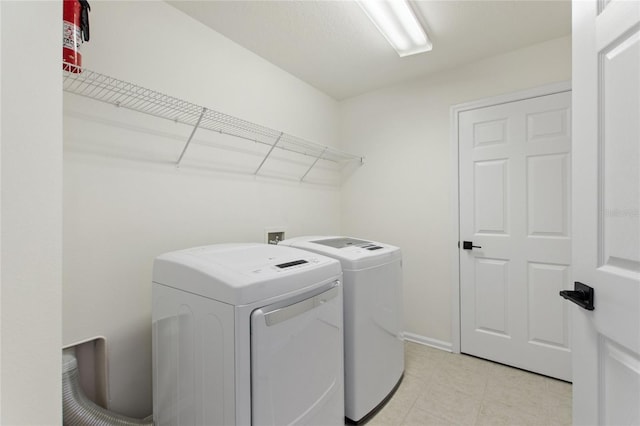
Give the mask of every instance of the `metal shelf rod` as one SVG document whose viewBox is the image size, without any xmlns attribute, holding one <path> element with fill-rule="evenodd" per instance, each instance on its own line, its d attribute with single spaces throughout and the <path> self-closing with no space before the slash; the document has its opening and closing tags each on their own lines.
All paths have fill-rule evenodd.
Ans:
<svg viewBox="0 0 640 426">
<path fill-rule="evenodd" d="M 254 173 L 254 175 L 258 175 L 257 174 L 264 164 L 282 137 L 283 136 L 283 132 L 282 131 L 267 153 L 258 167 Z"/>
<path fill-rule="evenodd" d="M 195 133 L 198 128 L 203 117 L 206 111 L 206 107 L 203 107 L 200 116 L 191 133 L 179 157 L 177 161 L 176 166 L 179 167 L 181 161 Z"/>
<path fill-rule="evenodd" d="M 308 169 L 300 179 L 300 182 L 302 182 L 307 175 L 312 169 L 316 164 L 322 157 L 326 151 L 327 149 L 327 147 L 325 147 L 321 153 L 317 157 L 313 163 L 312 163 Z"/>
</svg>

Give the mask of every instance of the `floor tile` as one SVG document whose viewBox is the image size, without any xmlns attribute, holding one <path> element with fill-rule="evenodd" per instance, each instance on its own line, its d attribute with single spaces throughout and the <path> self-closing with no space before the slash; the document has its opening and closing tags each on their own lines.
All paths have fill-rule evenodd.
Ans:
<svg viewBox="0 0 640 426">
<path fill-rule="evenodd" d="M 497 402 L 484 402 L 480 409 L 476 424 L 478 426 L 538 426 L 548 424 L 548 419 L 545 413 L 527 413 L 515 407 Z"/>
<path fill-rule="evenodd" d="M 432 384 L 437 387 L 441 387 L 445 386 L 453 388 L 476 397 L 482 396 L 485 392 L 488 379 L 487 375 L 476 372 L 445 365 L 439 369 L 432 377 Z"/>
<path fill-rule="evenodd" d="M 474 425 L 482 400 L 482 395 L 476 395 L 446 384 L 433 383 L 422 395 L 418 396 L 414 407 L 431 414 L 436 417 L 443 419 L 448 423 L 460 425 Z"/>
<path fill-rule="evenodd" d="M 410 411 L 404 420 L 401 426 L 456 426 L 457 424 L 434 414 L 423 410 L 416 406 L 414 406 Z"/>
<path fill-rule="evenodd" d="M 451 353 L 408 341 L 405 345 L 405 375 L 402 383 L 387 405 L 367 423 L 372 426 L 455 425 L 511 425 L 541 425 L 560 426 L 571 425 L 572 384 L 469 356 Z"/>
<path fill-rule="evenodd" d="M 419 395 L 424 394 L 426 384 L 420 379 L 406 371 L 400 386 L 392 398 L 368 424 L 375 425 L 400 425 L 411 409 Z"/>
</svg>

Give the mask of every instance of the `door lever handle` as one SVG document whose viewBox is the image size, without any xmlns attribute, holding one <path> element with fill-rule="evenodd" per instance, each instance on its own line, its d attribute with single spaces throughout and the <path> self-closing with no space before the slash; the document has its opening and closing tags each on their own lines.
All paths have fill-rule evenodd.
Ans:
<svg viewBox="0 0 640 426">
<path fill-rule="evenodd" d="M 463 249 L 466 250 L 471 250 L 474 248 L 482 248 L 481 246 L 477 246 L 473 245 L 473 242 L 469 241 L 463 241 Z"/>
<path fill-rule="evenodd" d="M 584 284 L 579 282 L 574 282 L 574 290 L 564 290 L 559 292 L 560 296 L 574 303 L 587 310 L 594 310 L 594 289 Z"/>
</svg>

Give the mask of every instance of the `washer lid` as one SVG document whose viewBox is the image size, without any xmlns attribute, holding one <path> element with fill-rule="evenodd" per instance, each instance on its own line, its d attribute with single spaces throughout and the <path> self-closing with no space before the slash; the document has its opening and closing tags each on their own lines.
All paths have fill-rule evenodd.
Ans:
<svg viewBox="0 0 640 426">
<path fill-rule="evenodd" d="M 291 247 L 262 244 L 222 244 L 192 248 L 171 252 L 159 256 L 154 260 L 153 275 L 154 282 L 234 305 L 241 305 L 270 298 L 318 284 L 327 280 L 339 278 L 341 272 L 339 261 Z"/>
<path fill-rule="evenodd" d="M 322 239 L 311 241 L 313 243 L 324 245 L 335 248 L 340 249 L 356 245 L 357 246 L 369 245 L 372 243 L 369 241 L 361 240 L 353 238 L 347 237 L 339 237 L 335 238 L 330 238 Z"/>
<path fill-rule="evenodd" d="M 342 265 L 343 270 L 363 269 L 380 265 L 401 259 L 401 250 L 397 247 L 388 244 L 342 236 L 303 236 L 284 240 L 278 244 L 299 248 L 334 258 L 340 260 Z"/>
</svg>

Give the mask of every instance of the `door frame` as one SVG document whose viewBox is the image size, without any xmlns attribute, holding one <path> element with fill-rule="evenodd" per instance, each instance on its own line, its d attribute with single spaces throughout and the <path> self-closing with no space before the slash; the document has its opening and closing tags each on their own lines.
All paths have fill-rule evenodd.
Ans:
<svg viewBox="0 0 640 426">
<path fill-rule="evenodd" d="M 458 118 L 460 113 L 471 110 L 534 98 L 544 96 L 571 91 L 571 81 L 563 81 L 520 91 L 477 100 L 450 106 L 450 139 L 451 175 L 451 210 L 453 218 L 452 223 L 452 233 L 455 237 L 450 246 L 451 260 L 451 282 L 450 286 L 451 296 L 451 327 L 452 353 L 461 353 L 461 328 L 460 289 L 460 250 L 458 246 L 460 239 L 460 211 L 459 188 L 459 139 Z"/>
</svg>

